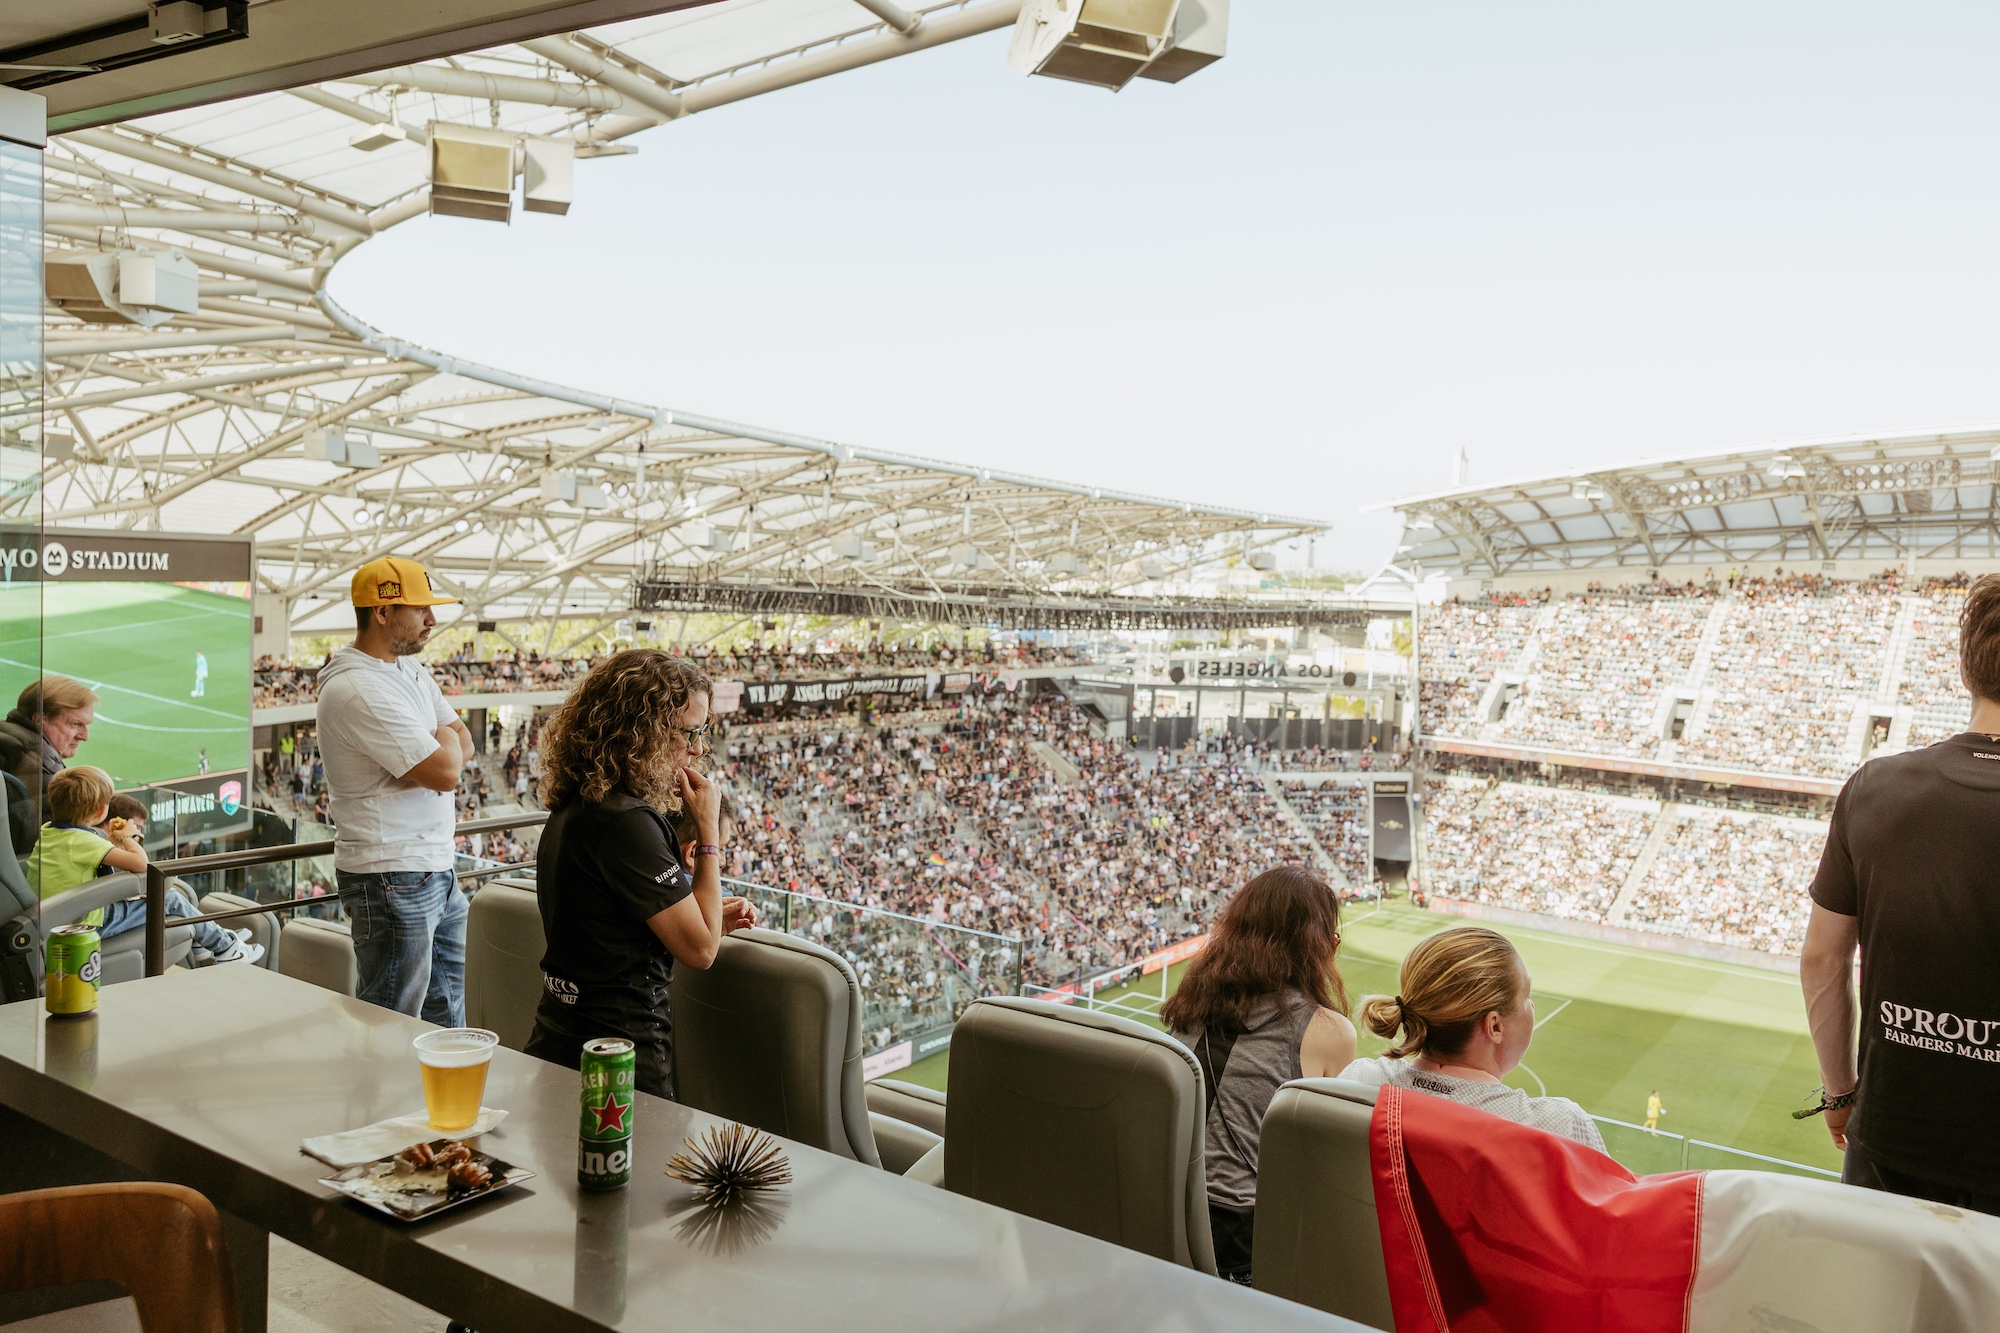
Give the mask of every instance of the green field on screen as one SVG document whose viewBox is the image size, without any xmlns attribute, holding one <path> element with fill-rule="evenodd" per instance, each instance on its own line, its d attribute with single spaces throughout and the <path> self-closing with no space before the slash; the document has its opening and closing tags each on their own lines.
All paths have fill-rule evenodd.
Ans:
<svg viewBox="0 0 2000 1333">
<path fill-rule="evenodd" d="M 1807 1103 L 1820 1082 L 1796 976 L 1508 926 L 1498 928 L 1520 948 L 1533 977 L 1538 1028 L 1525 1062 L 1506 1081 L 1531 1093 L 1570 1097 L 1592 1114 L 1637 1124 L 1642 1121 L 1649 1091 L 1658 1088 L 1665 1111 L 1659 1127 L 1674 1134 L 1836 1171 L 1841 1162 L 1818 1118 L 1795 1122 L 1788 1113 Z M 1356 1006 L 1363 995 L 1395 992 L 1397 965 L 1410 946 L 1426 935 L 1463 921 L 1396 904 L 1380 910 L 1349 904 L 1340 967 Z M 1606 1126 L 1607 1149 L 1635 1172 L 1677 1169 L 1678 1143 Z M 1161 981 L 1157 975 L 1102 994 L 1148 1012 L 1158 1007 Z M 946 1086 L 947 1056 L 937 1055 L 889 1076 L 941 1089 Z M 1376 1056 L 1388 1044 L 1363 1032 L 1359 1053 Z M 1694 1160 L 1694 1166 L 1744 1165 L 1720 1160 Z M 1177 984 L 1186 964 L 1171 969 L 1168 987 Z"/>
<path fill-rule="evenodd" d="M 164 583 L 107 582 L 0 586 L 0 697 L 8 706 L 39 670 L 81 679 L 101 696 L 91 734 L 73 762 L 104 767 L 121 787 L 195 776 L 205 748 L 210 772 L 247 768 L 249 759 L 249 674 L 251 604 L 246 600 Z M 206 657 L 208 674 L 200 697 L 195 697 L 197 653 Z"/>
</svg>

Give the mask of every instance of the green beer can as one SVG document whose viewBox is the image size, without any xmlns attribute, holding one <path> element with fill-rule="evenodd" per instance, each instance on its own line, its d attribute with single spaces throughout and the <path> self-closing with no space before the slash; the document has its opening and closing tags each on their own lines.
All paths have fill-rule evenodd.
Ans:
<svg viewBox="0 0 2000 1333">
<path fill-rule="evenodd" d="M 48 1013 L 69 1015 L 94 1013 L 97 1007 L 101 970 L 101 938 L 96 928 L 75 924 L 59 927 L 47 937 L 45 967 L 45 1001 Z"/>
<path fill-rule="evenodd" d="M 588 1190 L 608 1190 L 626 1187 L 631 1180 L 636 1061 L 632 1040 L 606 1038 L 587 1041 L 582 1048 L 578 1176 L 579 1187 Z"/>
</svg>

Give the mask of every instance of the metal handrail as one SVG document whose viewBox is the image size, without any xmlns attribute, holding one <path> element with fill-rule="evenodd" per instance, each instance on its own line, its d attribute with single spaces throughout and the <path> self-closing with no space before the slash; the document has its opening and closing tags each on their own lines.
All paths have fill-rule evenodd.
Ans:
<svg viewBox="0 0 2000 1333">
<path fill-rule="evenodd" d="M 178 858 L 149 863 L 146 872 L 145 975 L 158 976 L 165 971 L 166 931 L 165 897 L 169 876 L 276 864 L 332 854 L 336 843 L 325 841 Z M 323 898 L 290 900 L 186 918 L 174 918 L 172 924 L 182 926 L 263 914 L 274 914 L 325 903 Z M 454 824 L 453 836 L 458 836 L 545 824 L 550 816 L 545 812 L 469 820 Z M 470 871 L 460 878 L 475 879 L 523 868 L 528 862 Z"/>
</svg>

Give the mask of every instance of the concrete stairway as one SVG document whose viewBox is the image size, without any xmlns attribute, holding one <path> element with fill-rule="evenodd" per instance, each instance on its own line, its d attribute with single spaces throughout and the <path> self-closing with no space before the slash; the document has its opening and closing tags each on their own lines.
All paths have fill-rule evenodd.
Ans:
<svg viewBox="0 0 2000 1333">
<path fill-rule="evenodd" d="M 1631 903 L 1650 870 L 1673 825 L 1678 821 L 1672 817 L 1676 809 L 1674 804 L 1666 804 L 1662 809 L 1638 855 L 1619 893 L 1607 913 L 1606 921 L 1609 925 L 1623 923 Z"/>
</svg>

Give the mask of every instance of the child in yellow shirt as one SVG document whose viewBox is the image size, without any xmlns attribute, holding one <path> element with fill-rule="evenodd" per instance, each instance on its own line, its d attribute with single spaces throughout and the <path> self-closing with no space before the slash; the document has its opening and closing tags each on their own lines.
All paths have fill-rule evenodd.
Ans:
<svg viewBox="0 0 2000 1333">
<path fill-rule="evenodd" d="M 114 794 L 112 780 L 103 770 L 85 765 L 65 769 L 49 778 L 45 799 L 50 818 L 23 869 L 41 901 L 86 883 L 101 874 L 125 871 L 144 873 L 148 865 L 143 845 L 143 825 L 132 819 L 112 819 L 108 810 Z M 193 927 L 195 942 L 218 962 L 258 961 L 264 948 L 248 942 L 250 931 L 232 932 L 208 921 Z M 145 925 L 147 904 L 141 896 L 96 909 L 82 917 L 82 923 L 95 927 L 106 940 Z M 166 916 L 181 919 L 202 914 L 186 893 L 170 888 L 166 895 Z M 69 923 L 47 922 L 50 927 Z"/>
</svg>

